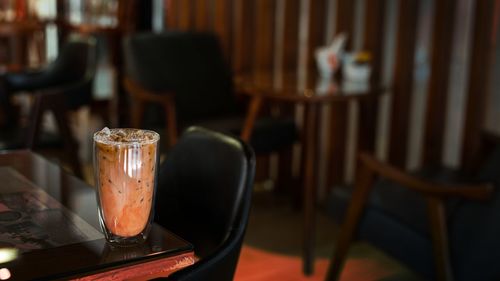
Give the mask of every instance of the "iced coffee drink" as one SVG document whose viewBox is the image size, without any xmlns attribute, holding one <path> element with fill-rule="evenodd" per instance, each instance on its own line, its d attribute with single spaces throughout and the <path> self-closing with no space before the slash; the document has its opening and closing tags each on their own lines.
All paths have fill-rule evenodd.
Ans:
<svg viewBox="0 0 500 281">
<path fill-rule="evenodd" d="M 159 135 L 152 131 L 133 129 L 111 129 L 106 128 L 94 134 L 94 163 L 100 223 L 107 240 L 112 243 L 121 244 L 135 244 L 146 239 L 151 223 L 156 181 L 158 143 Z"/>
</svg>

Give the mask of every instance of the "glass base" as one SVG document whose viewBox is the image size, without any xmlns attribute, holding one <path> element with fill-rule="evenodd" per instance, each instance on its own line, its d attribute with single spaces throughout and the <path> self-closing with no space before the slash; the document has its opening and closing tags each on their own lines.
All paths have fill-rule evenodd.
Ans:
<svg viewBox="0 0 500 281">
<path fill-rule="evenodd" d="M 114 246 L 127 247 L 132 247 L 145 242 L 147 238 L 147 235 L 141 233 L 137 235 L 132 237 L 124 237 L 113 235 L 114 234 L 105 235 L 106 237 L 107 242 Z"/>
</svg>

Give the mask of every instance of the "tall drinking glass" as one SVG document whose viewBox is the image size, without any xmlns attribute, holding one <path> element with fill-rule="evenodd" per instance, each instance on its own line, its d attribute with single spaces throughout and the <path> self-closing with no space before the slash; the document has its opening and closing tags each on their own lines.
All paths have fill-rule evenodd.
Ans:
<svg viewBox="0 0 500 281">
<path fill-rule="evenodd" d="M 146 240 L 151 224 L 153 216 L 153 208 L 157 178 L 158 152 L 159 136 L 156 132 L 136 129 L 104 129 L 94 134 L 94 172 L 96 184 L 99 218 L 101 227 L 108 242 L 117 245 L 132 245 L 140 243 Z"/>
</svg>

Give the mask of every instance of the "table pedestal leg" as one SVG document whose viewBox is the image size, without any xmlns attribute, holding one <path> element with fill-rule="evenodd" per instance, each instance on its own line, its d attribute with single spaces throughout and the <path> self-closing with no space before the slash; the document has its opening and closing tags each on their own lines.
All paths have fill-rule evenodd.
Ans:
<svg viewBox="0 0 500 281">
<path fill-rule="evenodd" d="M 305 104 L 305 114 L 303 146 L 304 151 L 303 155 L 304 171 L 304 180 L 303 184 L 304 200 L 304 218 L 303 241 L 303 270 L 304 274 L 309 275 L 313 274 L 314 268 L 315 226 L 316 193 L 317 187 L 316 188 L 317 161 L 316 156 L 318 143 L 317 139 L 318 131 L 318 109 L 316 104 Z"/>
</svg>

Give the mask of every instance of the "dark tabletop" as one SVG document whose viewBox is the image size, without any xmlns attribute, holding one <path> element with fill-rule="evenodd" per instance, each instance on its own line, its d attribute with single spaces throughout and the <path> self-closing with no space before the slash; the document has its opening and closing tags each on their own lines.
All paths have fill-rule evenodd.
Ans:
<svg viewBox="0 0 500 281">
<path fill-rule="evenodd" d="M 358 82 L 346 80 L 339 81 L 333 77 L 327 78 L 320 76 L 316 71 L 310 71 L 306 75 L 291 71 L 273 72 L 264 71 L 237 75 L 235 78 L 235 83 L 239 93 L 244 95 L 259 96 L 265 98 L 293 102 L 315 103 L 344 101 L 362 99 L 383 93 L 387 87 L 380 86 L 374 87 L 367 82 Z"/>
<path fill-rule="evenodd" d="M 49 161 L 38 155 L 28 151 L 0 152 L 0 248 L 15 247 L 20 251 L 17 259 L 8 263 L 0 264 L 0 268 L 7 268 L 12 275 L 10 280 L 51 279 L 75 277 L 119 267 L 172 256 L 193 251 L 192 245 L 154 223 L 148 239 L 144 244 L 132 247 L 113 248 L 108 245 L 100 231 L 98 219 L 96 197 L 94 189 L 82 181 L 64 171 L 56 164 Z"/>
</svg>

